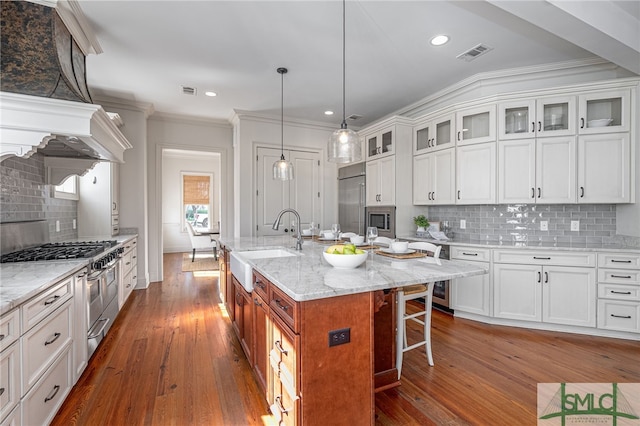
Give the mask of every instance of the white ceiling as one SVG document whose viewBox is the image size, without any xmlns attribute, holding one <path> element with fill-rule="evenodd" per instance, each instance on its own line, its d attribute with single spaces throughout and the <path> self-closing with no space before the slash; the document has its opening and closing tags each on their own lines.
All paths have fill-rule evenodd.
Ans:
<svg viewBox="0 0 640 426">
<path fill-rule="evenodd" d="M 88 84 L 94 97 L 110 96 L 150 104 L 157 112 L 226 120 L 237 110 L 280 116 L 280 78 L 276 67 L 288 67 L 289 73 L 284 76 L 284 104 L 287 117 L 339 125 L 342 117 L 342 1 L 113 1 L 79 0 L 81 7 L 92 25 L 104 53 L 87 57 Z M 555 1 L 378 1 L 348 0 L 346 7 L 347 79 L 346 115 L 356 114 L 364 116 L 350 125 L 363 126 L 466 78 L 489 71 L 577 60 L 599 56 L 640 75 L 640 1 L 559 2 Z M 455 57 L 480 43 L 493 47 L 492 51 L 469 63 Z M 441 47 L 429 46 L 429 39 L 440 32 L 449 35 L 452 41 Z M 181 85 L 198 88 L 197 96 L 182 95 Z M 217 98 L 203 96 L 208 89 L 218 92 Z M 332 118 L 322 114 L 327 108 L 337 112 Z"/>
</svg>

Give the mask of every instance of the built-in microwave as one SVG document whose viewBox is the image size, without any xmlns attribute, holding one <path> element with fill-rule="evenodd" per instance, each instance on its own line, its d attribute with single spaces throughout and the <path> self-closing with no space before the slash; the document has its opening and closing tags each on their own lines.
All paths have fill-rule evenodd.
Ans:
<svg viewBox="0 0 640 426">
<path fill-rule="evenodd" d="M 395 206 L 373 206 L 366 209 L 367 225 L 369 227 L 376 227 L 378 230 L 378 236 L 382 236 L 392 238 L 396 238 L 395 229 Z"/>
</svg>

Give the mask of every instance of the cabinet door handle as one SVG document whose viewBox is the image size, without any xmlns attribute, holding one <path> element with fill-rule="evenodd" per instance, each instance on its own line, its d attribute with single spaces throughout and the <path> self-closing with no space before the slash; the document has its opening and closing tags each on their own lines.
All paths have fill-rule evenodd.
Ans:
<svg viewBox="0 0 640 426">
<path fill-rule="evenodd" d="M 58 392 L 60 388 L 60 386 L 59 385 L 55 385 L 52 390 L 52 391 L 48 397 L 45 397 L 44 402 L 46 403 L 50 401 L 55 397 Z"/>
<path fill-rule="evenodd" d="M 631 319 L 631 316 L 622 316 L 620 315 L 610 314 L 611 317 L 626 319 Z"/>
<path fill-rule="evenodd" d="M 280 299 L 275 299 L 275 304 L 280 308 L 285 311 L 289 310 L 288 309 L 288 306 L 284 305 L 282 305 Z"/>
<path fill-rule="evenodd" d="M 432 192 L 432 200 L 435 200 L 435 192 Z"/>
<path fill-rule="evenodd" d="M 0 334 L 0 341 L 1 341 L 5 338 L 5 334 Z"/>
<path fill-rule="evenodd" d="M 584 127 L 585 121 L 583 117 L 580 118 L 581 125 L 580 123 L 580 128 L 583 129 Z"/>
<path fill-rule="evenodd" d="M 541 189 L 542 188 L 538 187 L 538 198 L 541 198 Z"/>
<path fill-rule="evenodd" d="M 621 292 L 612 290 L 609 292 L 612 294 L 630 295 L 631 295 L 631 292 L 629 291 L 625 292 Z"/>
<path fill-rule="evenodd" d="M 51 298 L 45 301 L 44 304 L 46 306 L 55 303 L 55 301 L 59 299 L 61 297 L 58 295 L 56 295 Z"/>
<path fill-rule="evenodd" d="M 4 394 L 5 390 L 5 388 L 3 387 L 1 388 L 0 389 L 0 396 L 2 396 Z"/>
<path fill-rule="evenodd" d="M 541 281 L 541 272 L 539 271 L 536 273 L 538 274 L 538 278 L 537 282 L 540 283 Z"/>
<path fill-rule="evenodd" d="M 541 132 L 542 128 L 541 125 L 541 121 L 539 121 L 538 124 L 538 132 Z"/>
<path fill-rule="evenodd" d="M 242 306 L 242 298 L 240 294 L 241 293 L 236 293 L 236 303 L 238 306 Z"/>
<path fill-rule="evenodd" d="M 478 254 L 476 253 L 472 253 L 462 252 L 463 255 L 468 256 L 478 256 Z"/>
<path fill-rule="evenodd" d="M 460 190 L 458 190 L 457 193 L 457 199 L 460 200 Z"/>
<path fill-rule="evenodd" d="M 531 190 L 532 188 L 532 194 L 531 198 L 534 199 L 535 197 L 535 188 L 532 187 Z"/>
<path fill-rule="evenodd" d="M 633 278 L 629 275 L 624 276 L 618 275 L 616 275 L 612 274 L 611 277 L 614 278 L 629 279 Z"/>
<path fill-rule="evenodd" d="M 87 275 L 87 272 L 85 272 L 81 273 L 82 274 L 75 276 L 78 278 L 82 278 Z"/>
<path fill-rule="evenodd" d="M 282 398 L 281 396 L 277 396 L 275 399 L 276 404 L 277 402 L 278 409 L 279 409 L 281 413 L 285 414 L 289 412 L 289 410 L 285 408 L 283 404 L 282 403 Z"/>
<path fill-rule="evenodd" d="M 60 336 L 61 338 L 61 333 L 56 332 L 55 334 L 54 332 L 54 337 L 50 340 L 49 341 L 45 341 L 44 346 L 46 346 L 54 343 Z"/>
<path fill-rule="evenodd" d="M 580 197 L 583 198 L 584 198 L 584 187 L 580 186 L 582 187 L 580 187 L 581 193 Z"/>
<path fill-rule="evenodd" d="M 266 287 L 262 282 L 261 280 L 257 279 L 255 282 L 255 286 L 260 288 L 264 290 Z"/>
<path fill-rule="evenodd" d="M 549 281 L 549 279 L 548 272 L 543 273 L 545 274 L 545 281 L 543 282 L 548 283 Z"/>
<path fill-rule="evenodd" d="M 259 298 L 254 298 L 254 304 L 257 306 L 262 306 L 262 303 L 257 299 Z"/>
<path fill-rule="evenodd" d="M 535 132 L 535 122 L 532 122 L 532 129 L 531 131 L 532 133 Z"/>
<path fill-rule="evenodd" d="M 461 139 L 461 133 L 459 130 L 457 133 L 457 140 L 460 141 Z"/>
<path fill-rule="evenodd" d="M 631 260 L 618 260 L 612 259 L 611 262 L 614 263 L 625 263 L 630 264 L 631 262 Z"/>
<path fill-rule="evenodd" d="M 549 260 L 552 258 L 548 257 L 541 257 L 533 256 L 533 259 L 542 260 Z"/>
<path fill-rule="evenodd" d="M 281 342 L 278 340 L 277 339 L 274 343 L 274 345 L 279 352 L 285 355 L 288 355 L 288 351 L 283 348 Z"/>
</svg>

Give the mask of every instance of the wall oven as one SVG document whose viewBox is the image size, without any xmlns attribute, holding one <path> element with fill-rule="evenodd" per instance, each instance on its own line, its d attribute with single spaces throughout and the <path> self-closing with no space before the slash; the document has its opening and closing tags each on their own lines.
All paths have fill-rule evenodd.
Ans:
<svg viewBox="0 0 640 426">
<path fill-rule="evenodd" d="M 382 236 L 392 238 L 396 238 L 395 223 L 395 214 L 396 206 L 374 206 L 366 208 L 367 227 L 376 227 L 378 230 L 378 236 Z"/>
</svg>

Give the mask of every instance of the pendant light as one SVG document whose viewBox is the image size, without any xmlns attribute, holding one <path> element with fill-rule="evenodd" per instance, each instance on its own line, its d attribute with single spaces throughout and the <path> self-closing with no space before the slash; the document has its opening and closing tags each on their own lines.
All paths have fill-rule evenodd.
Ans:
<svg viewBox="0 0 640 426">
<path fill-rule="evenodd" d="M 346 93 L 345 87 L 346 63 L 345 47 L 346 31 L 346 1 L 343 0 L 343 75 L 343 120 L 340 129 L 335 130 L 329 138 L 328 147 L 328 161 L 339 163 L 349 163 L 361 160 L 361 149 L 358 134 L 354 131 L 347 128 L 345 103 Z"/>
<path fill-rule="evenodd" d="M 285 68 L 281 67 L 276 70 L 281 76 L 281 159 L 273 163 L 273 180 L 283 180 L 281 181 L 292 180 L 294 177 L 294 171 L 292 163 L 285 159 L 283 147 L 284 133 L 284 96 L 283 83 L 284 75 L 289 71 Z"/>
</svg>

